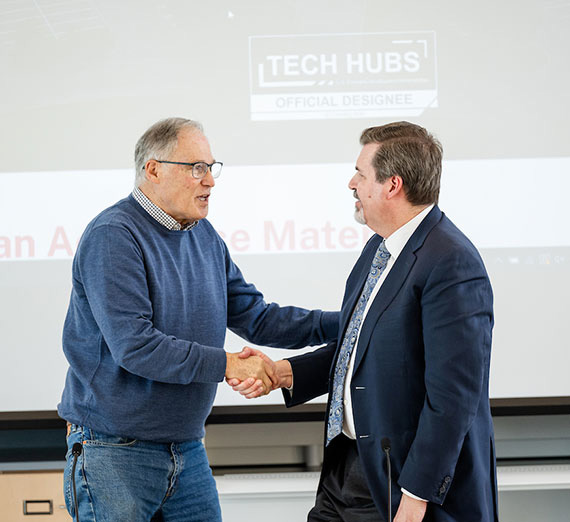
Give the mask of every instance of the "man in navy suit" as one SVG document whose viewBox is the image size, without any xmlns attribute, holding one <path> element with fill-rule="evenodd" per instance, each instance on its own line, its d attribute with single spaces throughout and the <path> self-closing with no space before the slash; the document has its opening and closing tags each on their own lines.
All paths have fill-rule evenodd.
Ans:
<svg viewBox="0 0 570 522">
<path fill-rule="evenodd" d="M 443 150 L 437 140 L 421 127 L 404 121 L 364 130 L 361 137 L 362 150 L 349 186 L 357 200 L 355 218 L 375 231 L 348 278 L 342 306 L 338 341 L 308 354 L 277 362 L 275 367 L 289 407 L 329 392 L 326 420 L 325 455 L 315 506 L 309 514 L 308 521 L 388 521 L 388 461 L 384 450 L 389 439 L 392 486 L 391 503 L 396 522 L 484 522 L 497 520 L 496 470 L 493 433 L 488 394 L 491 335 L 493 323 L 492 291 L 484 265 L 475 247 L 437 207 Z M 261 394 L 259 383 L 250 379 L 242 383 L 230 382 L 236 390 L 251 398 Z M 241 356 L 246 357 L 256 351 L 247 348 Z"/>
</svg>

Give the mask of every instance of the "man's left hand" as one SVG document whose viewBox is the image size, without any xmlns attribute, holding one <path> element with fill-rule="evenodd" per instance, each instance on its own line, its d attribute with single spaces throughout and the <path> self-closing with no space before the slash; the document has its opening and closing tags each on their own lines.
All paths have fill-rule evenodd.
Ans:
<svg viewBox="0 0 570 522">
<path fill-rule="evenodd" d="M 420 522 L 423 520 L 427 506 L 427 502 L 415 499 L 403 493 L 398 510 L 394 519 L 394 522 Z"/>
</svg>

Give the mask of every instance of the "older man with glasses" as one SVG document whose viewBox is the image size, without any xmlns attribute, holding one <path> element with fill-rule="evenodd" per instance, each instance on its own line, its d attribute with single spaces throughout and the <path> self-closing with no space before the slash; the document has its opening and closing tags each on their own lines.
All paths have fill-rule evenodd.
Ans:
<svg viewBox="0 0 570 522">
<path fill-rule="evenodd" d="M 338 336 L 338 314 L 267 304 L 256 287 L 247 283 L 229 255 L 226 245 L 206 219 L 211 193 L 223 164 L 214 159 L 200 123 L 180 118 L 170 118 L 156 123 L 140 138 L 135 150 L 136 178 L 134 192 L 97 216 L 84 231 L 73 264 L 73 288 L 63 334 L 63 348 L 70 365 L 58 414 L 68 422 L 68 464 L 63 477 L 68 510 L 76 521 L 221 521 L 220 507 L 214 482 L 202 442 L 205 421 L 213 404 L 217 383 L 226 378 L 261 380 L 267 393 L 274 383 L 271 369 L 260 357 L 242 358 L 223 350 L 226 327 L 255 344 L 288 348 L 322 344 Z"/>
</svg>

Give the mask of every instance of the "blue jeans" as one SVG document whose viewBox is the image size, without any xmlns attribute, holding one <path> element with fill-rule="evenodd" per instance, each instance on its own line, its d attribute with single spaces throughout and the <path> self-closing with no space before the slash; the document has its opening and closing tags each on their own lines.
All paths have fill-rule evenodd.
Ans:
<svg viewBox="0 0 570 522">
<path fill-rule="evenodd" d="M 68 451 L 66 456 L 67 462 L 64 474 L 64 494 L 68 512 L 76 521 L 71 479 L 73 457 L 70 449 L 79 441 L 83 450 L 77 460 L 75 478 L 80 522 L 221 522 L 221 512 L 215 483 L 202 442 L 197 440 L 180 443 L 157 443 L 130 439 L 98 433 L 86 427 L 72 425 L 67 439 Z"/>
</svg>

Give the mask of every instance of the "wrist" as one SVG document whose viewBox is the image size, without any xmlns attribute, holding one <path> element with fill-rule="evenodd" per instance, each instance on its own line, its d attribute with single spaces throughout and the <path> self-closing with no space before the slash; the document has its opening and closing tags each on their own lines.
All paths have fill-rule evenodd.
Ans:
<svg viewBox="0 0 570 522">
<path fill-rule="evenodd" d="M 226 360 L 225 377 L 229 377 L 230 369 L 234 360 L 235 356 L 235 354 L 227 352 L 226 353 Z"/>
<path fill-rule="evenodd" d="M 290 388 L 293 382 L 292 369 L 290 362 L 287 360 L 280 360 L 275 362 L 275 372 L 278 379 L 278 388 Z"/>
</svg>

